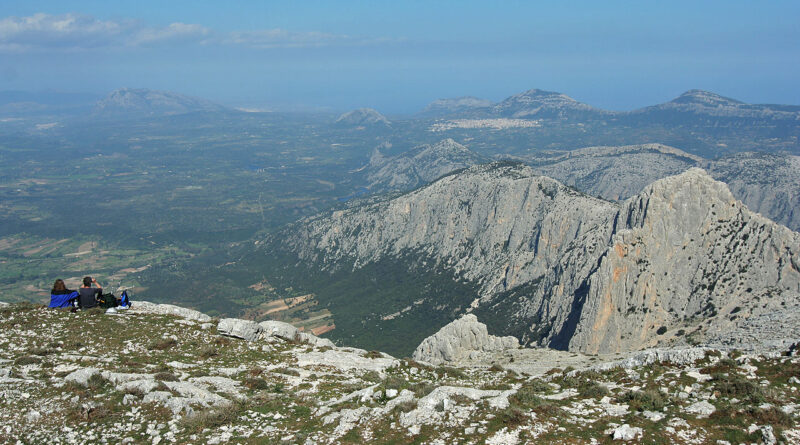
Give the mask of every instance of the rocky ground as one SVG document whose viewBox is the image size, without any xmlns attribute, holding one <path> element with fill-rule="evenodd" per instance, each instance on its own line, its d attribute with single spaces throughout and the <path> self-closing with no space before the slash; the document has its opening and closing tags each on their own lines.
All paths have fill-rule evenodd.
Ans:
<svg viewBox="0 0 800 445">
<path fill-rule="evenodd" d="M 231 319 L 216 320 L 185 308 L 140 303 L 135 309 L 115 315 L 97 311 L 72 313 L 24 304 L 0 306 L 0 442 L 7 443 L 441 443 L 603 443 L 621 441 L 652 443 L 800 443 L 800 358 L 789 353 L 760 355 L 710 349 L 654 350 L 622 356 L 599 357 L 544 350 L 525 350 L 488 338 L 469 344 L 478 349 L 491 344 L 490 350 L 459 356 L 467 361 L 434 365 L 410 359 L 396 359 L 380 352 L 338 347 L 279 322 L 257 323 Z M 473 325 L 463 332 L 486 332 Z"/>
</svg>

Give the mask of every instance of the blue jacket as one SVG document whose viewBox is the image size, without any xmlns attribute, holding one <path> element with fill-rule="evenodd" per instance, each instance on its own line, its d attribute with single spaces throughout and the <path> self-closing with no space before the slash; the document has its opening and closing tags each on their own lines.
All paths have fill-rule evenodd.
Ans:
<svg viewBox="0 0 800 445">
<path fill-rule="evenodd" d="M 73 307 L 72 302 L 77 299 L 79 295 L 77 291 L 70 291 L 67 293 L 51 294 L 51 298 L 49 306 L 51 308 L 69 308 Z"/>
</svg>

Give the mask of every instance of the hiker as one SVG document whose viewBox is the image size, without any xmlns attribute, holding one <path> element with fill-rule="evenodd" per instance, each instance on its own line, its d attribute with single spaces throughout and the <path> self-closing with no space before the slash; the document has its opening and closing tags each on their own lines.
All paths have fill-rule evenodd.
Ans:
<svg viewBox="0 0 800 445">
<path fill-rule="evenodd" d="M 51 308 L 74 308 L 74 305 L 80 294 L 76 290 L 67 289 L 63 280 L 58 278 L 55 282 L 51 291 L 51 298 L 49 306 Z"/>
<path fill-rule="evenodd" d="M 81 309 L 89 309 L 98 305 L 98 297 L 102 295 L 102 288 L 96 280 L 91 277 L 87 276 L 83 278 L 83 284 L 78 291 L 79 295 L 78 304 Z M 98 287 L 92 287 L 93 284 Z"/>
</svg>

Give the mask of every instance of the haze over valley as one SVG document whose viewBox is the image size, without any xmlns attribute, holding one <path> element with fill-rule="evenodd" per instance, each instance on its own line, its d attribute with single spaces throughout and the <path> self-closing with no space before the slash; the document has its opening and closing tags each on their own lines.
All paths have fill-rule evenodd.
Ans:
<svg viewBox="0 0 800 445">
<path fill-rule="evenodd" d="M 179 14 L 175 5 L 143 10 L 83 5 L 91 14 L 38 3 L 0 7 L 0 258 L 0 424 L 0 442 L 92 443 L 226 442 L 349 443 L 606 443 L 617 440 L 651 443 L 794 443 L 800 440 L 800 102 L 794 7 L 692 6 L 577 8 L 520 5 L 490 8 L 469 1 L 453 12 L 441 4 L 418 7 L 316 4 L 310 13 L 294 5 L 246 4 L 252 17 L 199 4 Z M 56 278 L 74 290 L 88 274 L 109 292 L 129 291 L 135 305 L 129 310 L 46 310 Z M 105 343 L 78 338 L 78 332 L 115 332 Z"/>
</svg>

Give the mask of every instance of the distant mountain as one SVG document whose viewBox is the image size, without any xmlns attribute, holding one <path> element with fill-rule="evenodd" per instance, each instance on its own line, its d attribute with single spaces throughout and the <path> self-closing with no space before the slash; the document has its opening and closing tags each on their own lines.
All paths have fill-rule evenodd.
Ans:
<svg viewBox="0 0 800 445">
<path fill-rule="evenodd" d="M 491 109 L 493 114 L 503 117 L 535 119 L 539 118 L 556 119 L 582 119 L 603 117 L 612 113 L 599 109 L 577 101 L 564 94 L 536 89 L 532 89 L 522 93 L 514 95 L 495 105 Z"/>
<path fill-rule="evenodd" d="M 800 157 L 784 153 L 769 153 L 747 152 L 730 155 L 709 163 L 706 168 L 713 177 L 726 183 L 735 197 L 745 203 L 750 209 L 759 213 L 796 231 L 800 231 Z"/>
<path fill-rule="evenodd" d="M 458 114 L 471 113 L 488 109 L 492 105 L 491 101 L 470 96 L 463 96 L 465 97 L 438 99 L 426 106 L 419 114 L 420 116 L 431 117 L 437 117 Z"/>
<path fill-rule="evenodd" d="M 655 116 L 684 115 L 700 115 L 727 118 L 744 118 L 790 120 L 800 120 L 800 106 L 749 104 L 706 91 L 700 90 L 689 90 L 670 102 L 641 109 L 628 113 L 633 116 L 641 114 Z"/>
<path fill-rule="evenodd" d="M 274 258 L 281 251 L 290 252 L 278 274 L 295 276 L 294 285 L 315 293 L 322 305 L 328 304 L 337 320 L 336 336 L 380 342 L 380 336 L 403 337 L 411 344 L 445 324 L 440 321 L 471 310 L 497 334 L 517 336 L 525 343 L 592 353 L 636 350 L 666 341 L 679 341 L 686 331 L 701 339 L 735 329 L 737 318 L 773 313 L 800 296 L 800 235 L 754 213 L 735 200 L 726 186 L 698 168 L 660 180 L 620 204 L 586 196 L 519 164 L 500 163 L 471 167 L 397 198 L 367 204 L 304 220 L 264 244 L 264 254 Z M 352 310 L 357 312 L 359 323 L 340 326 L 337 311 Z"/>
<path fill-rule="evenodd" d="M 665 177 L 681 173 L 693 167 L 704 167 L 712 177 L 727 184 L 735 198 L 742 201 L 748 208 L 796 231 L 800 230 L 800 157 L 784 153 L 769 153 L 747 152 L 728 155 L 716 160 L 709 160 L 660 144 L 644 144 L 634 146 L 612 147 L 593 147 L 565 152 L 542 152 L 530 157 L 527 161 L 538 173 L 551 177 L 591 195 L 606 199 L 620 201 L 640 193 L 649 183 Z"/>
<path fill-rule="evenodd" d="M 95 104 L 94 110 L 97 115 L 105 115 L 154 116 L 182 114 L 196 112 L 216 112 L 225 111 L 230 109 L 207 100 L 188 96 L 172 92 L 143 89 L 122 88 L 113 91 Z"/>
<path fill-rule="evenodd" d="M 361 108 L 343 114 L 338 117 L 335 122 L 336 125 L 345 126 L 387 126 L 391 125 L 390 121 L 384 116 L 376 110 L 369 108 Z"/>
<path fill-rule="evenodd" d="M 376 149 L 366 167 L 368 186 L 372 191 L 402 191 L 409 190 L 433 181 L 450 172 L 489 161 L 449 138 L 432 145 L 423 145 L 393 157 L 385 157 Z"/>
</svg>

